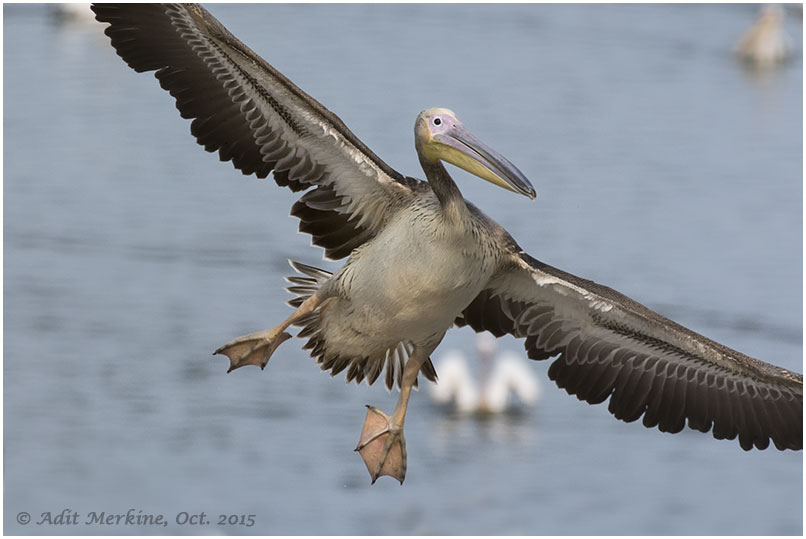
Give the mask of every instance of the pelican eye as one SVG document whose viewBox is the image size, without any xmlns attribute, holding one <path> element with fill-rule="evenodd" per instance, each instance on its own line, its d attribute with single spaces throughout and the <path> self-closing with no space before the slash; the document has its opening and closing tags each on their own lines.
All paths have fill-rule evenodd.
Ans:
<svg viewBox="0 0 806 539">
<path fill-rule="evenodd" d="M 433 121 L 434 125 L 438 126 L 441 125 L 442 121 L 439 117 L 437 117 L 433 119 Z"/>
</svg>

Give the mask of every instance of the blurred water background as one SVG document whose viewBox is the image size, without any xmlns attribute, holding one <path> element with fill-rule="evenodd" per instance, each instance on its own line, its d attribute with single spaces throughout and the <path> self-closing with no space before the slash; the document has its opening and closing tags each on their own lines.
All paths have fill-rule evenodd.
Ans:
<svg viewBox="0 0 806 539">
<path fill-rule="evenodd" d="M 530 363 L 544 385 L 540 404 L 522 414 L 481 420 L 447 415 L 430 404 L 424 391 L 414 393 L 406 425 L 410 471 L 403 487 L 385 477 L 372 487 L 361 459 L 353 451 L 368 402 L 390 411 L 396 398 L 381 387 L 353 386 L 323 374 L 295 340 L 284 344 L 264 372 L 250 367 L 225 375 L 227 360 L 209 354 L 234 336 L 273 326 L 290 313 L 283 289 L 288 257 L 333 269 L 287 214 L 295 195 L 241 174 L 197 147 L 169 97 L 150 75 L 135 74 L 116 56 L 97 24 L 58 21 L 48 5 L 4 5 L 4 529 L 5 533 L 400 534 L 802 534 L 802 453 L 748 451 L 690 430 L 674 436 L 614 420 L 603 406 L 590 407 L 556 388 L 544 375 L 549 363 Z M 419 110 L 439 105 L 454 109 L 469 128 L 519 166 L 539 191 L 535 203 L 453 170 L 461 189 L 538 259 L 616 288 L 692 329 L 755 357 L 802 372 L 802 22 L 790 7 L 784 25 L 798 47 L 793 61 L 774 70 L 747 71 L 731 55 L 732 44 L 757 16 L 754 5 L 215 5 L 210 9 L 233 33 L 344 120 L 361 139 L 396 170 L 422 177 L 413 146 L 412 124 Z M 36 526 L 42 511 L 80 513 L 164 513 L 169 527 Z M 473 355 L 473 332 L 453 329 L 434 357 L 452 347 Z M 256 514 L 254 526 L 217 526 L 218 514 Z M 209 526 L 179 526 L 173 518 L 181 512 L 208 514 Z M 35 522 L 20 526 L 14 515 L 29 511 Z M 521 343 L 506 338 L 500 346 L 521 351 Z"/>
</svg>

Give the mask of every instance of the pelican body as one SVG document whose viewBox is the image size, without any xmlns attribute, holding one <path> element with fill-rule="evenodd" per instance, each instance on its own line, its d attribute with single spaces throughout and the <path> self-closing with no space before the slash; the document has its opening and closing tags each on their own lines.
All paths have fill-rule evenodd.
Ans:
<svg viewBox="0 0 806 539">
<path fill-rule="evenodd" d="M 299 275 L 289 277 L 294 312 L 277 327 L 236 338 L 215 351 L 230 358 L 230 371 L 250 364 L 264 368 L 293 325 L 322 369 L 334 375 L 346 370 L 346 379 L 372 384 L 383 374 L 388 389 L 397 384 L 401 393 L 391 416 L 370 405 L 357 447 L 374 482 L 382 474 L 404 481 L 407 458 L 403 429 L 409 397 L 419 375 L 436 382 L 436 372 L 429 358 L 452 325 L 524 338 L 528 357 L 539 360 L 555 357 L 548 375 L 569 392 L 593 404 L 610 399 L 609 409 L 617 418 L 631 422 L 643 416 L 644 425 L 675 433 L 687 425 L 720 438 L 738 438 L 742 448 L 767 448 L 771 439 L 779 449 L 802 449 L 802 376 L 741 354 L 678 325 L 617 292 L 544 264 L 527 255 L 504 229 L 465 199 L 443 165 L 446 161 L 496 185 L 534 199 L 536 190 L 512 163 L 468 132 L 453 112 L 443 108 L 425 109 L 415 120 L 415 149 L 428 182 L 401 175 L 376 156 L 334 115 L 243 44 L 202 7 L 192 4 L 93 5 L 97 20 L 111 24 L 105 31 L 119 55 L 136 71 L 155 71 L 160 84 L 174 96 L 182 117 L 192 119 L 191 132 L 201 145 L 246 174 L 273 178 L 278 184 L 303 193 L 290 212 L 330 259 L 348 259 L 336 274 L 292 261 Z"/>
<path fill-rule="evenodd" d="M 793 41 L 784 29 L 784 10 L 780 5 L 772 4 L 766 4 L 761 7 L 758 19 L 755 24 L 742 35 L 734 47 L 735 54 L 748 65 L 762 69 L 770 68 L 785 61 L 793 55 Z"/>
</svg>

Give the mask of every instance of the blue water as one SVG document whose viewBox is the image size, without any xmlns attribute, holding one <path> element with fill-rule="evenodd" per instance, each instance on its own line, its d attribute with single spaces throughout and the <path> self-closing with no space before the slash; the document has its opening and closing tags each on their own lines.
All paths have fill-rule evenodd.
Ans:
<svg viewBox="0 0 806 539">
<path fill-rule="evenodd" d="M 380 387 L 353 386 L 321 373 L 296 340 L 284 344 L 265 371 L 247 368 L 225 375 L 226 361 L 210 352 L 237 335 L 273 326 L 289 314 L 283 287 L 288 257 L 333 269 L 287 214 L 296 197 L 272 184 L 243 176 L 196 146 L 184 121 L 151 75 L 135 74 L 119 60 L 96 24 L 58 22 L 45 5 L 5 5 L 4 14 L 4 532 L 10 534 L 802 534 L 802 453 L 753 451 L 691 431 L 672 436 L 614 420 L 604 407 L 582 404 L 547 380 L 547 362 L 530 364 L 542 382 L 542 400 L 523 414 L 480 421 L 445 414 L 421 391 L 413 395 L 406 427 L 410 469 L 404 486 L 384 477 L 373 487 L 355 447 L 367 402 L 390 411 L 396 398 Z M 421 177 L 413 146 L 412 125 L 421 108 L 451 107 L 470 129 L 517 164 L 539 191 L 536 203 L 454 171 L 460 188 L 540 260 L 613 287 L 703 334 L 753 356 L 802 372 L 802 28 L 796 11 L 788 11 L 786 29 L 799 45 L 795 61 L 769 72 L 747 72 L 730 55 L 731 46 L 757 15 L 752 5 L 214 5 L 212 11 L 241 39 L 342 118 L 363 141 L 397 170 Z M 163 514 L 169 526 L 84 525 L 91 512 L 126 513 Z M 452 330 L 436 354 L 455 347 L 473 355 L 472 331 Z M 46 511 L 54 516 L 66 509 L 79 515 L 77 525 L 38 525 Z M 209 525 L 180 525 L 181 513 L 205 512 Z M 218 525 L 219 515 L 236 515 L 235 524 Z M 519 351 L 521 343 L 505 338 L 500 346 Z M 16 521 L 22 510 L 32 514 L 27 526 Z"/>
</svg>

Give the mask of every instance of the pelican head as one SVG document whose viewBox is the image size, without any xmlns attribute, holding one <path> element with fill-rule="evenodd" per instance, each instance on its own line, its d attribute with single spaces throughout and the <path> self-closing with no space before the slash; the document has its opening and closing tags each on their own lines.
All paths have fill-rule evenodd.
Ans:
<svg viewBox="0 0 806 539">
<path fill-rule="evenodd" d="M 421 158 L 428 162 L 446 161 L 494 184 L 509 190 L 536 199 L 536 191 L 521 171 L 505 158 L 468 132 L 460 121 L 452 111 L 444 108 L 433 108 L 422 111 L 418 116 L 415 125 L 415 146 Z"/>
</svg>

